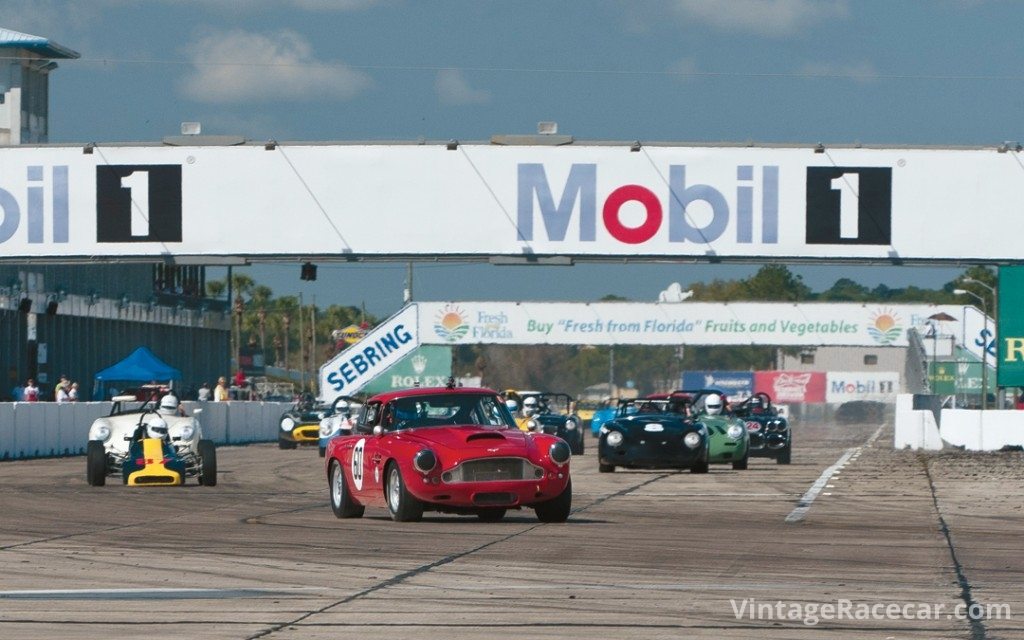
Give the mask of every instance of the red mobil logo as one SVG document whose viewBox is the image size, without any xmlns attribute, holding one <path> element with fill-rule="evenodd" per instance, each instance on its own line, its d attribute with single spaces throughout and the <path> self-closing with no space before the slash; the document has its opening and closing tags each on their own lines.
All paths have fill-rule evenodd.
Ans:
<svg viewBox="0 0 1024 640">
<path fill-rule="evenodd" d="M 635 184 L 622 184 L 605 193 L 597 193 L 597 164 L 572 164 L 564 184 L 551 184 L 544 164 L 523 163 L 518 165 L 518 192 L 517 241 L 534 241 L 535 212 L 539 214 L 548 241 L 565 241 L 570 221 L 578 210 L 580 242 L 596 241 L 598 234 L 598 204 L 600 199 L 600 223 L 608 236 L 624 244 L 637 245 L 651 240 L 667 225 L 667 241 L 705 244 L 718 240 L 732 225 L 737 243 L 754 243 L 755 209 L 760 213 L 760 244 L 778 244 L 779 167 L 740 165 L 735 168 L 735 180 L 719 187 L 691 182 L 687 165 L 668 165 L 668 184 L 652 187 Z M 620 214 L 627 203 L 638 203 L 644 212 L 642 221 L 635 225 L 625 225 Z M 707 224 L 697 224 L 686 208 L 696 202 L 702 202 L 712 212 Z M 760 196 L 755 205 L 755 190 Z"/>
</svg>

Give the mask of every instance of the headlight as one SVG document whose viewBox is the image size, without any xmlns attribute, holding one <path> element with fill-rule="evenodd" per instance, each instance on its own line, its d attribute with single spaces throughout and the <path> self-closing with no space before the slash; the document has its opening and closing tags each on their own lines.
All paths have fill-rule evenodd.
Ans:
<svg viewBox="0 0 1024 640">
<path fill-rule="evenodd" d="M 549 448 L 549 456 L 554 463 L 561 466 L 568 462 L 571 455 L 571 451 L 567 443 L 559 439 L 558 441 L 551 444 Z"/>
<path fill-rule="evenodd" d="M 730 425 L 728 428 L 726 433 L 728 437 L 734 440 L 738 440 L 742 437 L 744 429 L 738 425 Z"/>
<path fill-rule="evenodd" d="M 622 433 L 618 431 L 613 431 L 609 430 L 606 436 L 606 443 L 610 446 L 618 446 L 622 443 L 624 438 Z"/>
<path fill-rule="evenodd" d="M 332 420 L 329 418 L 324 418 L 320 423 L 319 433 L 320 437 L 329 437 L 333 431 L 332 424 Z"/>
<path fill-rule="evenodd" d="M 695 448 L 699 446 L 701 441 L 701 435 L 696 432 L 689 432 L 684 436 L 683 440 L 685 445 L 690 448 Z"/>
<path fill-rule="evenodd" d="M 415 454 L 413 460 L 413 465 L 416 469 L 418 471 L 425 474 L 434 469 L 437 464 L 437 459 L 435 453 L 428 449 L 423 449 Z"/>
<path fill-rule="evenodd" d="M 573 419 L 567 419 L 565 425 L 566 430 L 575 430 L 578 426 L 576 421 Z"/>
<path fill-rule="evenodd" d="M 530 419 L 527 423 L 527 429 L 532 432 L 534 431 L 538 431 L 540 426 L 536 420 Z"/>
<path fill-rule="evenodd" d="M 190 440 L 195 436 L 196 430 L 194 426 L 190 424 L 187 424 L 181 429 L 180 436 L 182 440 Z"/>
<path fill-rule="evenodd" d="M 110 424 L 105 421 L 98 421 L 90 427 L 89 438 L 91 440 L 107 441 L 109 439 L 112 432 Z"/>
<path fill-rule="evenodd" d="M 323 412 L 319 412 L 315 415 L 317 415 L 318 419 L 324 419 L 326 416 L 327 415 Z"/>
<path fill-rule="evenodd" d="M 295 421 L 289 417 L 286 417 L 281 421 L 280 426 L 283 431 L 288 431 L 292 430 L 295 426 Z"/>
</svg>

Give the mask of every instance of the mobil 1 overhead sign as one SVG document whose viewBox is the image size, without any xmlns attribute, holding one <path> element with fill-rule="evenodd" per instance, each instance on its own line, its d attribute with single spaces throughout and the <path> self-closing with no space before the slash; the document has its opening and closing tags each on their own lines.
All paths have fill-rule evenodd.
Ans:
<svg viewBox="0 0 1024 640">
<path fill-rule="evenodd" d="M 0 259 L 73 257 L 116 258 L 131 256 L 513 256 L 533 255 L 715 258 L 1017 260 L 1020 255 L 1015 235 L 989 231 L 1015 227 L 1024 190 L 1018 153 L 986 150 L 891 149 L 789 148 L 644 146 L 634 153 L 625 145 L 506 146 L 485 144 L 351 145 L 260 144 L 231 146 L 127 146 L 4 148 L 0 152 Z"/>
<path fill-rule="evenodd" d="M 929 316 L 942 312 L 958 317 L 964 308 L 954 305 L 896 305 L 825 303 L 641 303 L 619 302 L 586 303 L 504 302 L 419 302 L 419 336 L 424 344 L 543 344 L 752 345 L 846 345 L 871 347 L 907 345 L 907 330 L 914 327 L 923 334 L 929 322 Z"/>
</svg>

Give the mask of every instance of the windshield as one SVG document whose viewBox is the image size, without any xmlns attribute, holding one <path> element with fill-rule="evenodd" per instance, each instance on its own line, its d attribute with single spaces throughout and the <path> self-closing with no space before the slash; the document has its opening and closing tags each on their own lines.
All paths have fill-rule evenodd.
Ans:
<svg viewBox="0 0 1024 640">
<path fill-rule="evenodd" d="M 447 393 L 434 395 L 412 396 L 395 399 L 389 405 L 389 416 L 386 426 L 389 430 L 411 429 L 469 424 L 502 428 L 517 429 L 516 425 L 506 406 L 494 395 L 482 395 L 462 393 Z"/>
<path fill-rule="evenodd" d="M 657 414 L 676 413 L 672 404 L 667 400 L 631 400 L 621 404 L 618 410 L 618 416 L 646 415 Z"/>
</svg>

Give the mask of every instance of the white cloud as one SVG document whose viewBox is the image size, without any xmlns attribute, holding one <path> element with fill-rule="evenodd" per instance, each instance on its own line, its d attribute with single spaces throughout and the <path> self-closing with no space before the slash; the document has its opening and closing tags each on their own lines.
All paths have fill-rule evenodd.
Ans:
<svg viewBox="0 0 1024 640">
<path fill-rule="evenodd" d="M 353 97 L 373 84 L 368 76 L 339 62 L 330 63 L 317 61 L 308 42 L 294 31 L 281 31 L 270 35 L 235 30 L 226 32 L 209 32 L 190 44 L 186 54 L 195 67 L 182 81 L 181 90 L 196 101 L 215 103 L 231 103 L 247 101 L 309 101 L 327 98 L 345 100 Z"/>
<path fill-rule="evenodd" d="M 454 69 L 446 69 L 438 72 L 435 82 L 435 89 L 442 103 L 454 105 L 485 104 L 490 102 L 491 98 L 490 92 L 472 88 L 460 70 Z"/>
<path fill-rule="evenodd" d="M 798 73 L 802 75 L 852 79 L 860 83 L 868 83 L 877 80 L 879 76 L 877 69 L 868 61 L 851 64 L 809 63 L 803 66 Z"/>
<path fill-rule="evenodd" d="M 674 9 L 689 19 L 724 30 L 745 32 L 774 37 L 781 37 L 793 34 L 809 24 L 835 17 L 845 17 L 848 13 L 848 0 L 674 0 Z"/>
</svg>

